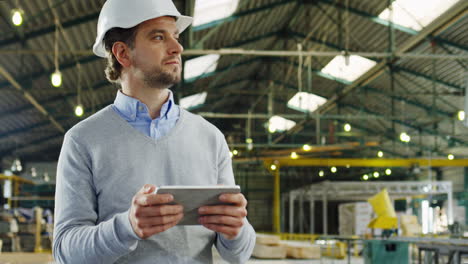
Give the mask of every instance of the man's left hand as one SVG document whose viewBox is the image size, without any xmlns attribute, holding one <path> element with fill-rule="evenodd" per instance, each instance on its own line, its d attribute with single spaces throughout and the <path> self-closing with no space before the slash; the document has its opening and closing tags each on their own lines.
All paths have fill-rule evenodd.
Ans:
<svg viewBox="0 0 468 264">
<path fill-rule="evenodd" d="M 219 198 L 221 202 L 231 204 L 229 205 L 222 205 L 206 206 L 200 207 L 198 212 L 200 213 L 199 221 L 202 225 L 211 230 L 222 234 L 227 239 L 234 239 L 239 234 L 244 223 L 244 219 L 247 215 L 246 204 L 247 206 L 247 201 L 241 192 L 237 194 L 222 194 Z"/>
</svg>

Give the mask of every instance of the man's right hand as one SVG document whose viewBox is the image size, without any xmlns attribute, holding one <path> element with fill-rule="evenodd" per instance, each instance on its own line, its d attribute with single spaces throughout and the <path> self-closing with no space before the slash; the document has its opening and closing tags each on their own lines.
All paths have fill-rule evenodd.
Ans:
<svg viewBox="0 0 468 264">
<path fill-rule="evenodd" d="M 147 184 L 133 197 L 129 217 L 130 222 L 134 231 L 140 238 L 145 239 L 155 234 L 160 233 L 176 225 L 183 217 L 183 207 L 180 205 L 168 205 L 167 203 L 174 201 L 172 195 L 168 194 L 153 194 L 156 186 Z"/>
</svg>

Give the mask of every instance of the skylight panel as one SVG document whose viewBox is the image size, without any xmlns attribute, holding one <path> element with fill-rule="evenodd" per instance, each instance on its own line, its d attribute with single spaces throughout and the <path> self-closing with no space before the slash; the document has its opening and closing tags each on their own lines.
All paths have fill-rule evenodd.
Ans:
<svg viewBox="0 0 468 264">
<path fill-rule="evenodd" d="M 373 67 L 377 63 L 361 56 L 353 55 L 349 56 L 349 62 L 347 66 L 345 56 L 339 55 L 329 62 L 321 71 L 334 77 L 348 81 L 352 82 L 358 78 L 363 74 Z"/>
<path fill-rule="evenodd" d="M 295 126 L 296 122 L 286 119 L 280 116 L 274 115 L 276 116 L 272 116 L 269 120 L 269 130 L 271 133 L 276 132 L 280 132 L 288 130 Z"/>
<path fill-rule="evenodd" d="M 327 99 L 323 97 L 310 93 L 302 92 L 298 92 L 288 101 L 287 106 L 290 108 L 303 112 L 312 112 L 325 103 L 326 103 Z"/>
<path fill-rule="evenodd" d="M 200 76 L 200 75 L 210 73 L 216 70 L 216 69 L 220 55 L 218 54 L 209 54 L 211 55 L 206 55 L 202 56 L 186 61 L 185 64 L 184 79 L 187 80 Z"/>
<path fill-rule="evenodd" d="M 393 11 L 393 23 L 419 31 L 426 26 L 460 0 L 397 0 L 392 3 Z M 390 11 L 387 7 L 378 17 L 385 20 L 390 21 Z"/>
<path fill-rule="evenodd" d="M 195 5 L 194 15 L 193 26 L 196 26 L 209 23 L 210 22 L 228 17 L 234 13 L 237 8 L 239 0 L 196 0 Z"/>
<path fill-rule="evenodd" d="M 181 99 L 179 103 L 180 106 L 185 109 L 192 109 L 202 105 L 205 103 L 207 95 L 207 92 L 204 92 L 200 93 L 188 96 Z"/>
</svg>

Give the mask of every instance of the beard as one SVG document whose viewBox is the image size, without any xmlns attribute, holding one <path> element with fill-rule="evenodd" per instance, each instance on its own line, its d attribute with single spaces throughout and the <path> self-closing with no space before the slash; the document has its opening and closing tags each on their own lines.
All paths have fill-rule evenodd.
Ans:
<svg viewBox="0 0 468 264">
<path fill-rule="evenodd" d="M 145 85 L 149 87 L 160 88 L 167 88 L 180 82 L 181 80 L 181 74 L 176 66 L 170 71 L 164 71 L 160 66 L 155 66 L 148 70 L 140 68 Z"/>
</svg>

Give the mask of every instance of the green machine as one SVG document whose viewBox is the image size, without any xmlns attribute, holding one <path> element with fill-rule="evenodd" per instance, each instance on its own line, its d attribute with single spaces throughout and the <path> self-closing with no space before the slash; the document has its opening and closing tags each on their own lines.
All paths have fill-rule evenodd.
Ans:
<svg viewBox="0 0 468 264">
<path fill-rule="evenodd" d="M 398 241 L 376 240 L 364 240 L 364 247 L 363 256 L 365 264 L 408 264 L 409 260 L 409 242 Z"/>
</svg>

